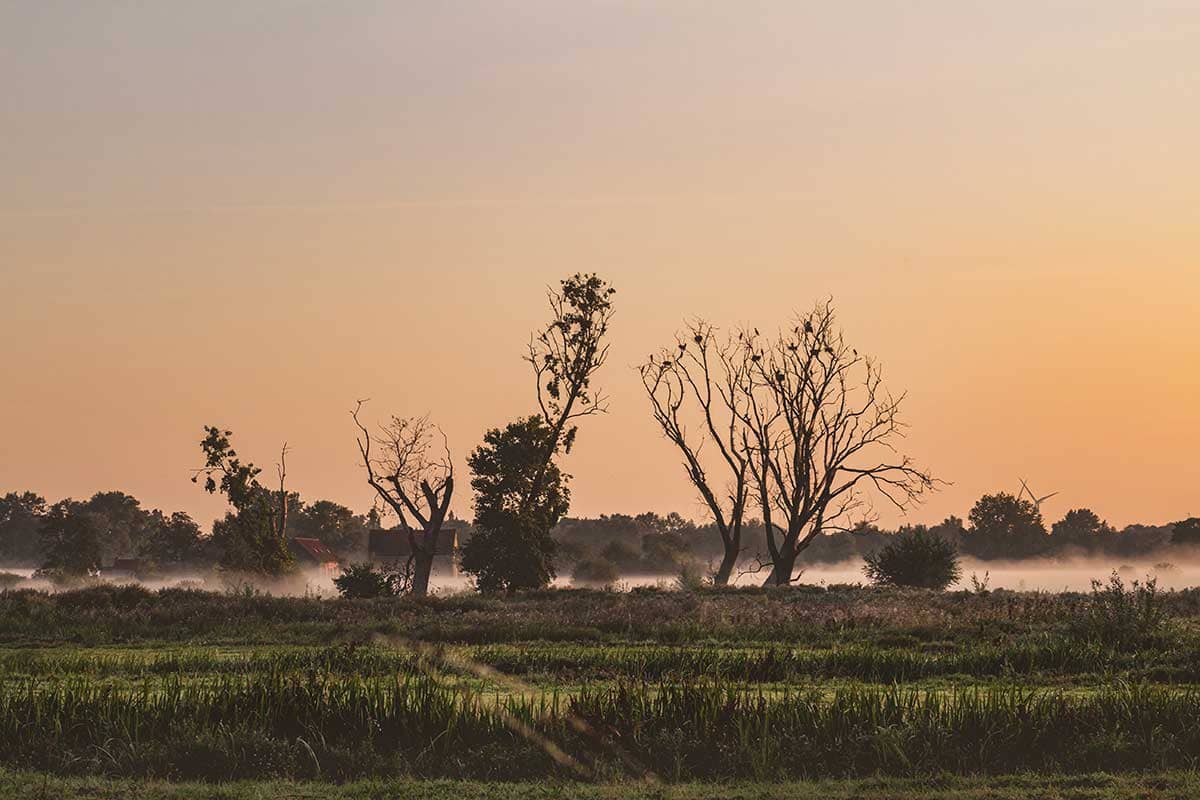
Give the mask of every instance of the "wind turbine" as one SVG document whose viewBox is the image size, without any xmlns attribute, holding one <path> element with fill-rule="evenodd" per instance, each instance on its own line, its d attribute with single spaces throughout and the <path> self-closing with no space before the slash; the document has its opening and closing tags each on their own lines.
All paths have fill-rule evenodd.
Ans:
<svg viewBox="0 0 1200 800">
<path fill-rule="evenodd" d="M 1029 498 L 1039 513 L 1043 502 L 1059 494 L 1059 492 L 1054 492 L 1041 497 L 1037 497 L 1023 478 L 1019 478 L 1022 488 L 1018 495 L 1019 498 L 1027 494 Z"/>
</svg>

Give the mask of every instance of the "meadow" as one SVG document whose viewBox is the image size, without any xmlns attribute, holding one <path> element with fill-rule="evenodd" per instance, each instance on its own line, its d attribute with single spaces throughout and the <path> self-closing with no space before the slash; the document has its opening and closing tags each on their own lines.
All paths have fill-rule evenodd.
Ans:
<svg viewBox="0 0 1200 800">
<path fill-rule="evenodd" d="M 984 795 L 1057 797 L 1194 796 L 1200 754 L 1200 592 L 1107 587 L 1093 593 L 935 592 L 850 586 L 707 590 L 549 590 L 502 598 L 465 594 L 414 599 L 344 600 L 103 585 L 59 593 L 0 591 L 0 783 L 84 797 L 102 780 L 152 796 L 171 785 L 200 798 L 218 781 L 235 796 L 266 796 L 334 783 L 346 797 L 415 792 L 502 797 L 537 783 L 548 796 L 567 785 L 598 797 L 615 785 L 651 796 L 688 797 L 760 788 L 756 796 L 801 796 L 824 781 L 826 798 L 875 782 L 895 796 Z"/>
</svg>

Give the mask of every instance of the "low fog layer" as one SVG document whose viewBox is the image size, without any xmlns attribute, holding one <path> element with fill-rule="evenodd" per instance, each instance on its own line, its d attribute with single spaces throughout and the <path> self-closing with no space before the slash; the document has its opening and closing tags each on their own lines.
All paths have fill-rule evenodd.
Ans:
<svg viewBox="0 0 1200 800">
<path fill-rule="evenodd" d="M 965 558 L 961 560 L 962 578 L 949 589 L 973 589 L 972 576 L 990 589 L 1005 589 L 1017 591 L 1088 591 L 1093 580 L 1106 580 L 1115 570 L 1125 581 L 1155 578 L 1162 589 L 1179 589 L 1200 586 L 1200 561 L 1149 561 L 1102 559 L 1036 559 L 1021 561 L 981 561 Z M 139 583 L 147 588 L 186 587 L 215 591 L 257 590 L 279 595 L 323 597 L 337 597 L 338 593 L 330 576 L 318 570 L 306 570 L 285 579 L 255 582 L 233 580 L 215 575 L 176 576 L 169 579 L 137 581 L 124 578 L 113 583 Z M 798 583 L 824 585 L 869 583 L 863 573 L 861 559 L 835 564 L 822 564 L 805 568 Z M 631 574 L 621 576 L 615 585 L 618 590 L 646 586 L 675 587 L 678 577 L 674 574 Z M 439 575 L 435 572 L 431 582 L 432 592 L 443 594 L 472 590 L 468 576 Z M 33 578 L 33 569 L 0 567 L 0 572 L 12 572 L 30 580 L 21 587 L 52 591 L 59 589 L 49 582 Z M 760 585 L 765 572 L 736 575 L 734 584 L 746 586 Z M 569 576 L 557 577 L 552 585 L 562 588 L 574 586 Z"/>
</svg>

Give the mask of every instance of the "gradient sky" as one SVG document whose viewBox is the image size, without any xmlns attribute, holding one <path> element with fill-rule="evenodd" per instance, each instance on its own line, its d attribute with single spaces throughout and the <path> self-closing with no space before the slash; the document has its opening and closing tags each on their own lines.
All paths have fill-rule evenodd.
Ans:
<svg viewBox="0 0 1200 800">
<path fill-rule="evenodd" d="M 486 430 L 532 410 L 531 382 L 520 357 L 530 331 L 545 319 L 543 287 L 576 270 L 602 272 L 619 290 L 611 361 L 601 380 L 612 396 L 611 414 L 587 421 L 566 468 L 575 475 L 573 513 L 702 511 L 650 417 L 633 366 L 692 315 L 768 328 L 832 295 L 851 343 L 883 360 L 890 387 L 909 390 L 907 451 L 951 483 L 909 518 L 936 521 L 1025 476 L 1039 492 L 1061 491 L 1045 508 L 1048 518 L 1086 504 L 1116 524 L 1171 521 L 1200 510 L 1200 8 L 1194 2 L 1056 1 L 798 2 L 499 2 L 73 2 L 0 1 L 0 452 L 0 491 L 29 488 L 54 498 L 120 487 L 155 507 L 187 510 L 206 523 L 224 507 L 188 481 L 204 423 L 232 428 L 241 452 L 267 467 L 286 438 L 293 488 L 365 510 L 372 499 L 358 466 L 349 409 L 363 396 L 375 415 L 433 413 L 461 461 Z M 465 481 L 455 508 L 470 514 Z"/>
</svg>

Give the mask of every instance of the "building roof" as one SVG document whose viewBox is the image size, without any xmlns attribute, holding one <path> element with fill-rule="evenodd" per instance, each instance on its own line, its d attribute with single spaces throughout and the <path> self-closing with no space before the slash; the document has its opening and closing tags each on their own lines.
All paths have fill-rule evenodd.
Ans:
<svg viewBox="0 0 1200 800">
<path fill-rule="evenodd" d="M 314 538 L 296 537 L 289 539 L 289 549 L 293 555 L 299 558 L 320 564 L 335 562 L 339 562 L 339 558 L 331 549 L 318 539 Z"/>
<path fill-rule="evenodd" d="M 367 549 L 371 558 L 386 559 L 407 558 L 411 553 L 409 532 L 402 530 L 370 530 Z M 442 526 L 439 534 L 434 555 L 454 555 L 458 548 L 458 528 Z M 423 542 L 426 532 L 420 531 L 412 534 L 419 545 Z"/>
</svg>

